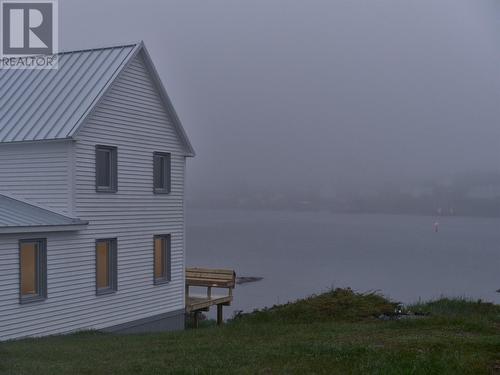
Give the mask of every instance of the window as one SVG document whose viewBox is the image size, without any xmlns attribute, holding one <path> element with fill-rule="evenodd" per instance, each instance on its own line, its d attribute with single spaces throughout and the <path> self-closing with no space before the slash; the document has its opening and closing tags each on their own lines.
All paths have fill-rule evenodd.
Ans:
<svg viewBox="0 0 500 375">
<path fill-rule="evenodd" d="M 106 294 L 115 292 L 117 289 L 117 239 L 102 239 L 96 241 L 96 294 Z"/>
<path fill-rule="evenodd" d="M 170 235 L 159 235 L 154 237 L 154 283 L 157 284 L 168 282 L 171 280 L 171 253 L 170 248 L 171 246 Z"/>
<path fill-rule="evenodd" d="M 170 176 L 171 172 L 171 155 L 168 153 L 163 153 L 155 152 L 153 155 L 153 170 L 154 178 L 153 176 L 154 186 L 154 193 L 161 194 L 166 194 L 170 193 L 171 185 L 171 180 Z"/>
<path fill-rule="evenodd" d="M 96 148 L 95 165 L 96 163 L 96 191 L 101 192 L 117 192 L 117 147 L 98 145 Z"/>
<path fill-rule="evenodd" d="M 46 239 L 38 239 L 36 240 L 20 240 L 19 245 L 20 271 L 20 302 L 25 303 L 43 300 L 47 298 L 47 275 L 46 271 L 47 267 L 46 252 Z"/>
</svg>

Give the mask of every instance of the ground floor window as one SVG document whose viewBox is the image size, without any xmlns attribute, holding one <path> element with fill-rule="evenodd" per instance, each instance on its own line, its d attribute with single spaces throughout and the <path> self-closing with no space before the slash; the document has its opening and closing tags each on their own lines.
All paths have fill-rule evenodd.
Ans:
<svg viewBox="0 0 500 375">
<path fill-rule="evenodd" d="M 117 289 L 117 242 L 116 237 L 112 239 L 100 239 L 96 241 L 96 294 L 106 294 L 115 292 Z"/>
<path fill-rule="evenodd" d="M 43 300 L 47 297 L 47 276 L 46 239 L 36 239 L 34 240 L 20 240 L 19 245 L 20 271 L 20 299 L 21 303 L 25 303 Z"/>
<path fill-rule="evenodd" d="M 157 284 L 168 282 L 171 280 L 171 237 L 168 233 L 168 235 L 158 235 L 154 237 L 154 283 Z"/>
</svg>

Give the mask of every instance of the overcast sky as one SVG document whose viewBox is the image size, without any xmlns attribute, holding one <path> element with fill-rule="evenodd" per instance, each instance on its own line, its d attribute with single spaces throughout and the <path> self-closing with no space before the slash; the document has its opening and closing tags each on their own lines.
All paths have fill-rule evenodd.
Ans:
<svg viewBox="0 0 500 375">
<path fill-rule="evenodd" d="M 448 175 L 469 170 L 500 170 L 500 7 L 496 0 L 282 0 L 202 0 L 196 1 L 60 0 L 60 46 L 65 50 L 140 40 L 144 40 L 197 153 L 197 158 L 188 160 L 188 184 L 191 191 L 209 190 L 246 184 L 252 187 L 286 188 L 291 187 L 328 189 L 342 187 L 376 186 L 381 183 Z"/>
</svg>

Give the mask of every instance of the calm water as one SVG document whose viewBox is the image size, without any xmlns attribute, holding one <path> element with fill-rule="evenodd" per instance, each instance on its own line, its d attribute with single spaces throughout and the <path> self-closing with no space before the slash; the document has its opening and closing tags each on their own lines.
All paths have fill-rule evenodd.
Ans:
<svg viewBox="0 0 500 375">
<path fill-rule="evenodd" d="M 378 290 L 396 300 L 407 303 L 443 295 L 475 297 L 500 303 L 500 293 L 495 292 L 500 286 L 500 219 L 451 217 L 441 218 L 439 232 L 435 233 L 433 229 L 435 218 L 422 216 L 343 214 L 296 212 L 218 210 L 198 210 L 190 209 L 187 218 L 187 262 L 189 266 L 234 268 L 239 276 L 263 276 L 264 281 L 236 286 L 235 302 L 226 315 L 230 315 L 232 310 L 246 310 L 281 303 L 334 287 L 349 286 L 360 291 Z"/>
</svg>

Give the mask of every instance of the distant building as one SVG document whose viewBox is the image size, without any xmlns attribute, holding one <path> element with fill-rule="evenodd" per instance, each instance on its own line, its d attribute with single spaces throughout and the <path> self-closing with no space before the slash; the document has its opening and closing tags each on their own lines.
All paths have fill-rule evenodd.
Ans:
<svg viewBox="0 0 500 375">
<path fill-rule="evenodd" d="M 495 199 L 500 197 L 500 185 L 481 185 L 479 186 L 475 186 L 470 189 L 467 194 L 467 198 L 486 199 Z"/>
</svg>

